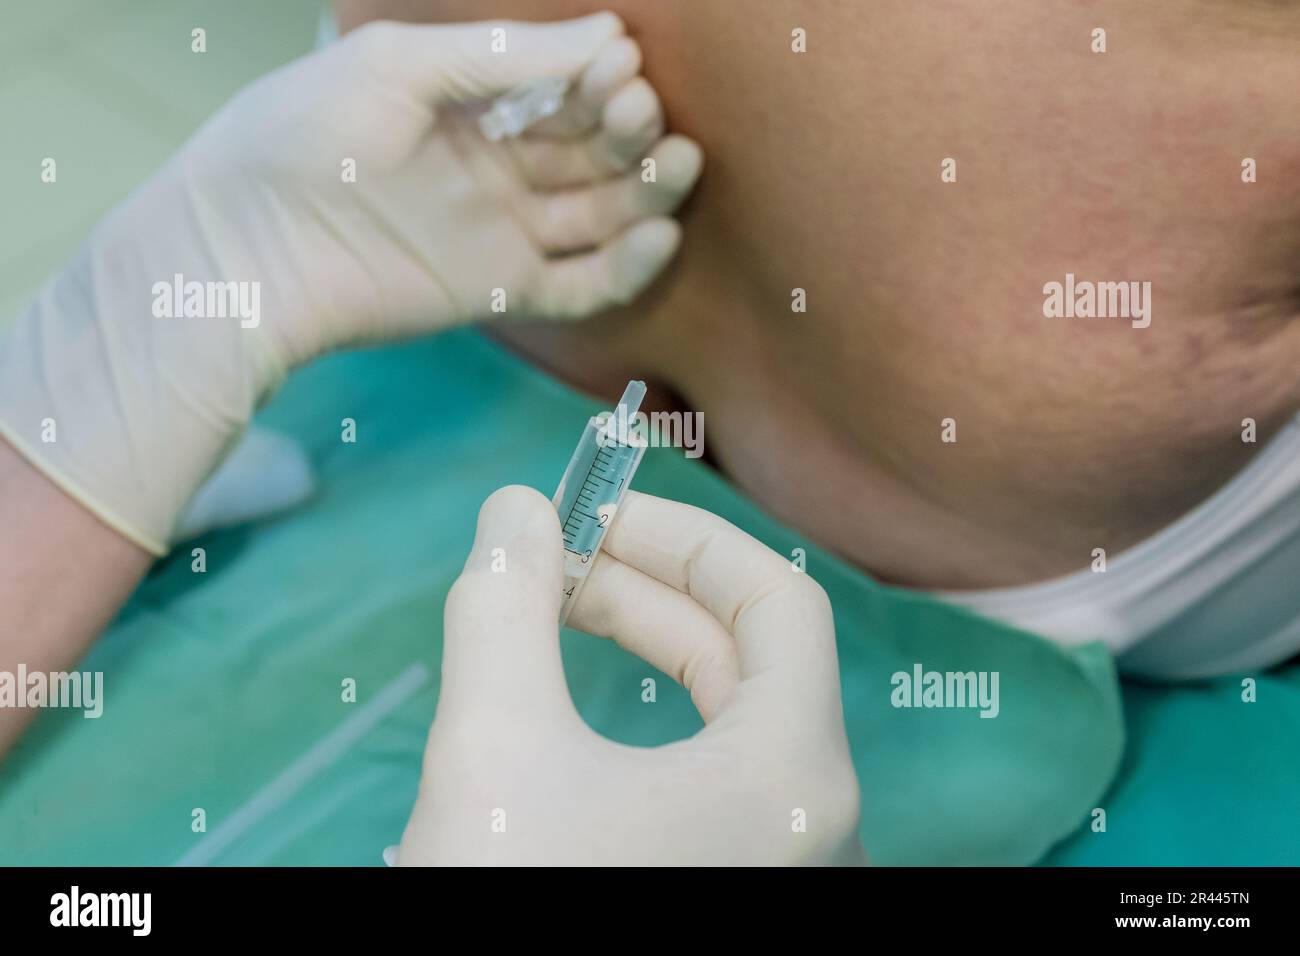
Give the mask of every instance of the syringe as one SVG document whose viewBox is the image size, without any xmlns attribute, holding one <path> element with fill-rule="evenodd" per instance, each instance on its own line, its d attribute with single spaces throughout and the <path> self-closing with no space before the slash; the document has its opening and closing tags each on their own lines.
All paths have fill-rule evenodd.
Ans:
<svg viewBox="0 0 1300 956">
<path fill-rule="evenodd" d="M 496 142 L 506 138 L 518 137 L 531 126 L 558 112 L 563 105 L 569 86 L 569 81 L 562 77 L 543 77 L 523 83 L 496 99 L 478 119 L 480 130 L 488 140 Z"/>
<path fill-rule="evenodd" d="M 564 623 L 582 588 L 647 446 L 646 438 L 632 427 L 646 390 L 645 382 L 631 381 L 615 409 L 590 418 L 553 499 L 562 524 L 564 547 L 564 585 L 560 622 Z"/>
</svg>

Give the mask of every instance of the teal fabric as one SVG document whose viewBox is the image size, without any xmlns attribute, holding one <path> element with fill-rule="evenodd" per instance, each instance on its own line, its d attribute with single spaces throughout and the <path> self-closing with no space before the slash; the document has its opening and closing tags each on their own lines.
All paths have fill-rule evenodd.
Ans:
<svg viewBox="0 0 1300 956">
<path fill-rule="evenodd" d="M 1085 826 L 1052 852 L 1044 862 L 1061 865 L 1222 866 L 1295 866 L 1300 864 L 1300 666 L 1294 661 L 1274 671 L 1175 686 L 1126 684 L 1123 691 L 1129 743 L 1117 781 L 1101 806 L 1108 810 L 1104 834 Z M 1254 680 L 1255 702 L 1243 701 L 1244 679 Z"/>
<path fill-rule="evenodd" d="M 471 543 L 477 507 L 494 488 L 516 482 L 552 492 L 588 415 L 608 404 L 577 395 L 470 331 L 424 342 L 333 357 L 295 375 L 261 418 L 302 441 L 319 472 L 320 493 L 309 505 L 270 523 L 205 536 L 161 561 L 81 667 L 105 672 L 105 714 L 95 721 L 67 711 L 48 711 L 0 769 L 0 862 L 48 864 L 379 864 L 381 848 L 398 840 L 416 790 L 422 746 L 436 701 L 442 603 Z M 875 863 L 1031 863 L 1069 836 L 1047 859 L 1056 863 L 1211 862 L 1296 862 L 1297 763 L 1294 728 L 1300 693 L 1294 670 L 1261 681 L 1259 704 L 1234 703 L 1234 683 L 1189 690 L 1136 689 L 1126 705 L 1138 736 L 1108 797 L 1123 751 L 1123 712 L 1111 658 L 1098 644 L 1070 651 L 919 595 L 882 587 L 767 517 L 711 470 L 668 449 L 650 449 L 636 478 L 637 489 L 700 505 L 736 523 L 784 555 L 805 548 L 808 571 L 825 586 L 835 607 L 846 718 L 864 801 L 863 839 Z M 565 666 L 579 711 L 594 728 L 627 744 L 652 745 L 686 737 L 701 726 L 684 691 L 607 641 L 565 632 Z M 985 720 L 973 709 L 904 709 L 891 706 L 891 675 L 917 664 L 936 671 L 998 671 L 1001 713 Z M 1091 832 L 1091 811 L 1108 809 L 1108 832 Z M 657 701 L 642 702 L 641 681 L 656 676 Z M 344 418 L 356 420 L 356 443 L 339 440 Z M 206 572 L 192 571 L 192 547 L 206 549 Z M 344 701 L 344 680 L 356 680 L 357 701 Z M 1208 833 L 1204 822 L 1222 817 L 1226 830 Z M 195 832 L 195 809 L 205 815 L 206 832 Z"/>
</svg>

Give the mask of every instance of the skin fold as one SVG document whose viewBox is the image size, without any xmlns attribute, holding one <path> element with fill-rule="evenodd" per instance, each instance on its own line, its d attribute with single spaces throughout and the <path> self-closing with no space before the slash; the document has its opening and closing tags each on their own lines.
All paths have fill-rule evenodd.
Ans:
<svg viewBox="0 0 1300 956">
<path fill-rule="evenodd" d="M 376 18 L 440 21 L 569 17 L 607 6 L 620 14 L 643 48 L 646 75 L 663 98 L 669 126 L 696 138 L 706 150 L 706 171 L 686 214 L 681 257 L 649 297 L 581 326 L 501 328 L 500 338 L 574 385 L 613 396 L 631 376 L 651 376 L 663 394 L 705 414 L 709 458 L 769 511 L 883 580 L 928 589 L 1025 584 L 1085 567 L 1097 546 L 1114 554 L 1169 524 L 1221 486 L 1300 406 L 1300 130 L 1300 4 L 1289 2 L 1004 0 L 994 13 L 974 0 L 835 2 L 674 0 L 593 3 L 586 0 L 338 0 L 342 29 Z M 1044 286 L 1069 272 L 1080 280 L 1151 282 L 1152 324 L 1139 330 L 1123 318 L 1044 318 Z M 1258 422 L 1259 445 L 1241 442 L 1242 419 Z M 791 312 L 791 289 L 807 289 L 808 312 Z M 790 51 L 793 28 L 807 30 L 807 54 Z M 957 160 L 957 183 L 940 182 L 940 163 Z M 1107 53 L 1092 53 L 1093 28 L 1107 30 Z M 1240 179 L 1246 156 L 1258 162 L 1258 182 Z M 944 418 L 956 420 L 957 442 L 940 441 Z"/>
</svg>

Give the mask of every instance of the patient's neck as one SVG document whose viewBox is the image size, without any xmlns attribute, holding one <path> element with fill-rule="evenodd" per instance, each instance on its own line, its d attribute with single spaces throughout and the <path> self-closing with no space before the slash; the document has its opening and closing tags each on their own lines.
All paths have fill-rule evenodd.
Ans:
<svg viewBox="0 0 1300 956">
<path fill-rule="evenodd" d="M 919 588 L 955 589 L 1018 585 L 1086 568 L 1095 546 L 1116 554 L 1180 516 L 1244 464 L 1256 446 L 1242 446 L 1231 428 L 1199 424 L 1228 413 L 1178 390 L 1163 402 L 1147 390 L 1152 413 L 1136 417 L 1122 403 L 1070 402 L 1053 407 L 1046 398 L 1092 387 L 1096 368 L 1087 351 L 1108 345 L 1105 331 L 1076 341 L 1051 336 L 1025 343 L 1038 362 L 1027 366 L 1015 351 L 1000 347 L 996 328 L 972 339 L 962 335 L 988 318 L 955 314 L 944 337 L 878 303 L 817 302 L 817 313 L 791 313 L 789 292 L 770 276 L 749 272 L 701 249 L 687 250 L 671 274 L 634 308 L 576 325 L 500 328 L 498 338 L 562 380 L 609 401 L 618 396 L 629 378 L 645 378 L 652 386 L 646 410 L 690 410 L 704 413 L 705 458 L 775 518 L 883 581 Z M 1259 404 L 1262 442 L 1294 406 L 1281 390 L 1273 401 Z M 1146 381 L 1146 357 L 1114 369 L 1126 381 Z M 959 442 L 943 443 L 940 424 L 948 414 L 957 421 Z M 1187 426 L 1172 420 L 1175 408 L 1186 408 Z"/>
<path fill-rule="evenodd" d="M 921 587 L 970 587 L 1030 580 L 1043 575 L 1045 556 L 1028 550 L 1020 539 L 1001 540 L 924 497 L 902 477 L 879 465 L 876 453 L 847 419 L 857 417 L 852 383 L 821 383 L 844 399 L 829 410 L 805 383 L 817 377 L 816 360 L 828 338 L 809 315 L 792 311 L 789 290 L 770 290 L 705 254 L 687 255 L 638 306 L 578 325 L 513 325 L 494 328 L 493 337 L 556 377 L 585 392 L 612 401 L 631 378 L 644 378 L 650 385 L 645 410 L 684 410 L 704 413 L 705 458 L 765 510 L 814 542 L 885 581 Z M 791 341 L 815 340 L 810 348 L 791 348 Z M 1057 571 L 1073 569 L 1058 562 Z"/>
</svg>

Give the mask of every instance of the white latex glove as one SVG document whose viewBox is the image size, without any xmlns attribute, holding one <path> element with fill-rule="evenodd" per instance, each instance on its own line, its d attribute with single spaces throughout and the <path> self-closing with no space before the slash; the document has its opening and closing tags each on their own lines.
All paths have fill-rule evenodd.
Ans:
<svg viewBox="0 0 1300 956">
<path fill-rule="evenodd" d="M 154 553 L 163 553 L 185 505 L 287 370 L 330 348 L 434 331 L 487 317 L 573 319 L 631 299 L 661 270 L 678 245 L 679 227 L 666 216 L 685 196 L 701 168 L 699 148 L 681 136 L 664 138 L 659 100 L 638 73 L 640 52 L 611 13 L 551 24 L 493 23 L 447 26 L 373 24 L 252 84 L 208 122 L 169 164 L 108 216 L 69 266 L 49 281 L 0 348 L 0 432 L 42 471 L 118 531 Z M 529 78 L 561 75 L 576 78 L 563 112 L 521 141 L 490 144 L 477 133 L 473 110 Z M 157 318 L 177 274 L 187 283 L 237 282 L 258 306 L 256 316 Z M 640 158 L 656 159 L 656 182 L 642 181 Z M 356 182 L 343 181 L 354 161 Z"/>
<path fill-rule="evenodd" d="M 787 561 L 718 517 L 692 507 L 633 493 L 625 500 L 569 620 L 575 627 L 613 639 L 686 685 L 708 725 L 689 740 L 654 748 L 627 747 L 598 736 L 578 716 L 565 685 L 557 627 L 562 581 L 562 538 L 556 511 L 540 493 L 513 486 L 495 493 L 483 507 L 472 553 L 446 604 L 441 693 L 428 743 L 419 795 L 400 845 L 398 864 L 807 864 L 863 862 L 857 835 L 859 792 L 843 725 L 832 613 L 824 591 Z"/>
</svg>

